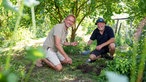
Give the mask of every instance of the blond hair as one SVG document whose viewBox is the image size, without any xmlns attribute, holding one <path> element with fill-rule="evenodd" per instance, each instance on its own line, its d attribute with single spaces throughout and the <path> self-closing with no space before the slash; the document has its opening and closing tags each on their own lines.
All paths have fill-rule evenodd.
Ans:
<svg viewBox="0 0 146 82">
<path fill-rule="evenodd" d="M 72 14 L 68 15 L 65 19 L 67 19 L 69 17 L 73 17 L 74 18 L 74 22 L 76 22 L 76 17 Z"/>
</svg>

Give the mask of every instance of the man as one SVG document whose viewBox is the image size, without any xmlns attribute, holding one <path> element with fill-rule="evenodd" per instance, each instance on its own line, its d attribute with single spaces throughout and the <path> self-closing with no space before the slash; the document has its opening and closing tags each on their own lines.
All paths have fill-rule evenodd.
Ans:
<svg viewBox="0 0 146 82">
<path fill-rule="evenodd" d="M 43 45 L 43 47 L 45 50 L 46 54 L 46 58 L 41 60 L 44 62 L 50 67 L 58 71 L 61 71 L 62 69 L 62 64 L 72 64 L 72 60 L 67 54 L 64 50 L 62 46 L 64 45 L 67 46 L 71 45 L 72 46 L 76 46 L 77 44 L 77 42 L 66 42 L 66 38 L 68 33 L 68 31 L 67 31 L 69 27 L 73 26 L 73 23 L 74 25 L 76 19 L 74 15 L 68 15 L 63 22 L 64 23 L 56 24 L 54 27 L 49 33 Z"/>
<path fill-rule="evenodd" d="M 115 50 L 115 44 L 114 33 L 111 27 L 107 26 L 106 27 L 106 23 L 103 18 L 98 18 L 98 19 L 95 24 L 96 26 L 97 24 L 97 27 L 93 32 L 90 38 L 90 40 L 89 40 L 87 45 L 89 45 L 94 41 L 92 40 L 97 40 L 97 45 L 95 49 L 95 50 L 92 51 L 89 57 L 91 59 L 88 59 L 88 62 L 92 62 L 99 58 L 104 57 L 109 59 L 113 59 L 113 57 Z M 110 54 L 110 56 L 107 56 L 107 52 L 111 53 Z"/>
</svg>

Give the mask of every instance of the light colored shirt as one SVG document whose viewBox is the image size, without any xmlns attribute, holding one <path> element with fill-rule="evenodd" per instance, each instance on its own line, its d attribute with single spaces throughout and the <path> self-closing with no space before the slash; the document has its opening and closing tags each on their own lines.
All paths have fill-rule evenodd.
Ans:
<svg viewBox="0 0 146 82">
<path fill-rule="evenodd" d="M 65 23 L 59 23 L 61 24 L 56 24 L 53 28 L 49 33 L 43 45 L 43 47 L 46 51 L 48 47 L 52 49 L 53 51 L 57 52 L 58 50 L 56 47 L 54 42 L 55 42 L 54 36 L 58 36 L 60 38 L 62 46 L 65 41 L 66 43 L 66 39 L 68 32 L 65 27 Z"/>
</svg>

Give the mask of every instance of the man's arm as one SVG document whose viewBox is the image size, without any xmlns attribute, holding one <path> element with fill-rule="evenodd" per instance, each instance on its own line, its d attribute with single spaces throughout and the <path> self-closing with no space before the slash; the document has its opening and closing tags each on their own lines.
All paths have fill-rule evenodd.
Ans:
<svg viewBox="0 0 146 82">
<path fill-rule="evenodd" d="M 110 39 L 104 43 L 100 45 L 104 46 L 102 47 L 109 45 L 110 43 L 114 43 L 116 41 L 114 40 L 116 39 L 112 38 Z"/>
<path fill-rule="evenodd" d="M 72 44 L 70 42 L 64 42 L 64 44 L 62 45 L 69 46 Z"/>
<path fill-rule="evenodd" d="M 97 46 L 96 49 L 99 50 L 105 46 L 109 45 L 110 43 L 114 43 L 116 41 L 114 40 L 116 39 L 112 38 L 110 39 L 104 43 Z"/>
<path fill-rule="evenodd" d="M 93 41 L 91 40 L 89 40 L 87 44 L 88 46 L 92 44 Z"/>
<path fill-rule="evenodd" d="M 77 42 L 64 42 L 64 44 L 62 45 L 69 46 L 75 46 L 79 43 Z"/>
<path fill-rule="evenodd" d="M 54 36 L 55 41 L 55 45 L 59 52 L 66 58 L 68 58 L 68 56 L 65 52 L 61 44 L 61 41 L 59 37 L 58 36 Z"/>
</svg>

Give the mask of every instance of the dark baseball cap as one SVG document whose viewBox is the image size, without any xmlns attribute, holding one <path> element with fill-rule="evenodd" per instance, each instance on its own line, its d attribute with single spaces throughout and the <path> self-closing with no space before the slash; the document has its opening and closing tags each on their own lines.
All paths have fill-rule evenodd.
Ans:
<svg viewBox="0 0 146 82">
<path fill-rule="evenodd" d="M 106 24 L 106 23 L 103 18 L 98 18 L 96 21 L 95 25 L 97 25 L 97 23 L 101 22 Z"/>
</svg>

